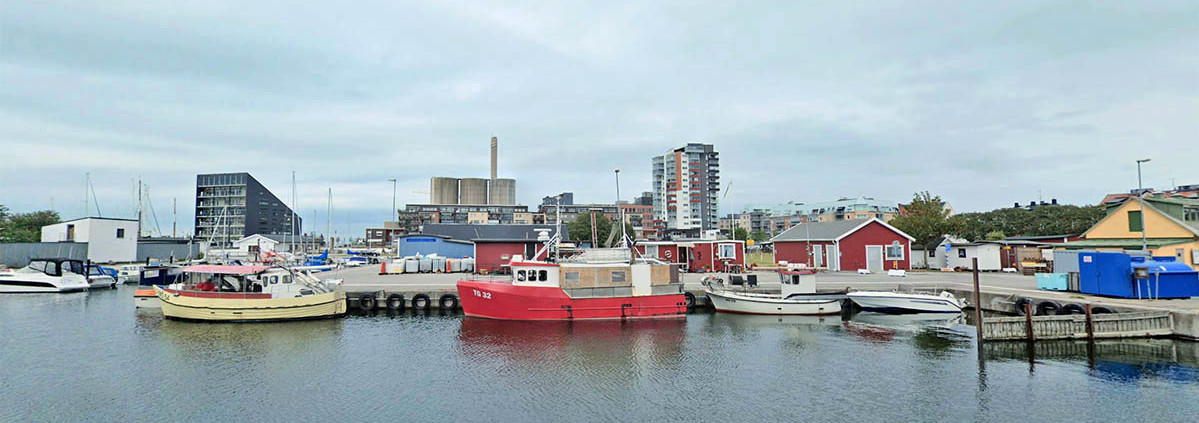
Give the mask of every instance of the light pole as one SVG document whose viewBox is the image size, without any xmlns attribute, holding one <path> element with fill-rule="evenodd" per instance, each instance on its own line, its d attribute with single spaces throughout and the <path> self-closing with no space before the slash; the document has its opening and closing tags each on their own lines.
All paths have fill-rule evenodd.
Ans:
<svg viewBox="0 0 1199 423">
<path fill-rule="evenodd" d="M 389 213 L 389 217 L 395 217 L 395 220 L 398 224 L 398 210 L 396 207 L 396 193 L 397 179 L 393 178 L 389 178 L 388 181 L 393 182 L 393 201 L 391 209 L 391 213 Z"/>
<path fill-rule="evenodd" d="M 1142 181 L 1141 163 L 1150 162 L 1150 158 L 1136 160 L 1138 175 L 1138 195 L 1141 212 L 1140 213 L 1142 240 L 1142 251 L 1148 252 L 1147 245 L 1147 239 L 1144 214 L 1144 191 Z"/>
</svg>

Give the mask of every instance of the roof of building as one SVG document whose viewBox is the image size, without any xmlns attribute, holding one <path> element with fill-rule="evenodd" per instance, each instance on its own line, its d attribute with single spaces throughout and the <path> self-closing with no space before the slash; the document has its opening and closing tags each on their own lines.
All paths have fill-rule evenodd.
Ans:
<svg viewBox="0 0 1199 423">
<path fill-rule="evenodd" d="M 787 241 L 836 241 L 871 223 L 876 222 L 910 240 L 914 239 L 898 229 L 876 218 L 868 219 L 845 220 L 826 222 L 813 222 L 796 225 L 771 239 L 772 242 Z"/>
<path fill-rule="evenodd" d="M 1167 204 L 1188 207 L 1199 207 L 1199 200 L 1181 199 L 1174 198 L 1148 197 L 1143 198 L 1137 197 L 1129 197 L 1119 202 L 1106 205 L 1109 209 L 1118 207 L 1124 204 L 1127 200 L 1137 201 L 1162 216 L 1199 237 L 1199 222 L 1192 222 L 1186 221 L 1161 209 L 1154 203 Z M 1082 234 L 1084 238 L 1089 232 L 1111 216 L 1110 211 L 1109 214 L 1103 218 L 1090 229 Z"/>
<path fill-rule="evenodd" d="M 1075 237 L 1079 237 L 1079 234 L 1061 234 L 1059 235 L 1053 235 L 1031 236 L 1014 236 L 1005 238 L 1005 240 L 1012 241 L 1037 241 L 1042 240 L 1063 239 Z"/>
<path fill-rule="evenodd" d="M 1142 247 L 1142 240 L 1133 238 L 1122 238 L 1118 239 L 1089 239 L 1064 243 L 1049 244 L 1055 247 L 1063 247 L 1069 249 L 1110 248 L 1138 249 Z M 1193 238 L 1149 238 L 1144 243 L 1150 248 L 1159 248 L 1165 246 L 1194 242 Z"/>
<path fill-rule="evenodd" d="M 103 220 L 120 221 L 137 222 L 137 219 L 118 218 L 106 217 L 82 217 L 69 220 L 62 221 L 57 223 L 66 223 L 84 220 Z"/>
<path fill-rule="evenodd" d="M 548 230 L 551 236 L 556 230 L 556 225 L 546 224 L 535 224 L 531 225 L 517 224 L 488 224 L 484 225 L 427 223 L 423 226 L 421 235 L 440 235 L 459 240 L 468 240 L 478 242 L 531 241 L 536 241 L 539 235 L 538 230 Z M 569 234 L 564 229 L 562 242 L 569 242 Z"/>
</svg>

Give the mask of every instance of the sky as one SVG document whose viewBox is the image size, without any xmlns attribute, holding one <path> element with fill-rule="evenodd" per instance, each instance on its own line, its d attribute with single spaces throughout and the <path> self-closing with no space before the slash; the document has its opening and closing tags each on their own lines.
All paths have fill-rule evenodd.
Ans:
<svg viewBox="0 0 1199 423">
<path fill-rule="evenodd" d="M 748 203 L 814 202 L 859 195 L 904 202 L 919 190 L 938 194 L 960 212 L 989 210 L 1038 199 L 1093 205 L 1106 194 L 1137 187 L 1136 159 L 1145 157 L 1144 186 L 1199 185 L 1199 6 L 1198 2 L 910 1 L 901 2 L 447 1 L 278 2 L 274 1 L 7 1 L 0 3 L 0 203 L 16 212 L 55 209 L 66 219 L 84 215 L 85 175 L 90 175 L 96 198 L 87 214 L 129 218 L 135 212 L 135 180 L 146 183 L 158 232 L 170 235 L 175 200 L 179 233 L 191 233 L 196 173 L 248 172 L 289 203 L 293 170 L 306 232 L 361 233 L 389 218 L 395 177 L 397 204 L 427 202 L 430 176 L 488 177 L 488 138 L 499 136 L 499 176 L 517 179 L 517 201 L 535 208 L 542 197 L 570 190 L 579 202 L 612 202 L 617 195 L 613 169 L 621 169 L 621 192 L 626 199 L 650 188 L 651 158 L 690 142 L 713 143 L 720 154 L 724 215 Z M 326 216 L 330 188 L 333 214 Z"/>
</svg>

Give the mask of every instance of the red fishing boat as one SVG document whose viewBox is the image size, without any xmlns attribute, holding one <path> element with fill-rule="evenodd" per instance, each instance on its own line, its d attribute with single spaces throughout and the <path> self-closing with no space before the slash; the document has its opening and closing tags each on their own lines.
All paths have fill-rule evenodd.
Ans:
<svg viewBox="0 0 1199 423">
<path fill-rule="evenodd" d="M 683 317 L 688 309 L 677 267 L 649 258 L 632 258 L 633 250 L 625 248 L 588 250 L 578 256 L 550 261 L 550 254 L 556 247 L 559 236 L 554 236 L 530 261 L 515 255 L 507 266 L 511 274 L 502 278 L 479 278 L 458 281 L 457 287 L 463 311 L 467 316 L 511 320 L 567 320 Z"/>
</svg>

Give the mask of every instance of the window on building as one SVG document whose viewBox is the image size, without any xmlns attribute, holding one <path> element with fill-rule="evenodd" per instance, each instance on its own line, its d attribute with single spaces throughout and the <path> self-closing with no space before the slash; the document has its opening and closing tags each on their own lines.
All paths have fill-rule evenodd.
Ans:
<svg viewBox="0 0 1199 423">
<path fill-rule="evenodd" d="M 718 258 L 736 259 L 736 244 L 719 244 L 717 254 L 718 252 Z"/>
<path fill-rule="evenodd" d="M 580 272 L 566 272 L 565 277 L 564 284 L 571 284 L 578 285 L 580 278 Z"/>
<path fill-rule="evenodd" d="M 931 249 L 927 251 L 928 255 L 928 257 L 935 257 L 935 255 L 936 249 Z"/>
<path fill-rule="evenodd" d="M 119 228 L 117 229 L 116 230 L 116 238 L 121 239 L 125 238 L 125 229 L 123 228 Z"/>
<path fill-rule="evenodd" d="M 893 241 L 893 243 L 885 248 L 886 260 L 904 260 L 904 248 L 902 244 L 898 241 Z"/>
<path fill-rule="evenodd" d="M 626 271 L 612 271 L 611 276 L 612 282 L 617 283 L 621 283 L 626 282 Z"/>
<path fill-rule="evenodd" d="M 961 258 L 966 258 L 967 256 L 966 249 L 962 248 L 959 248 L 958 251 L 958 257 Z"/>
<path fill-rule="evenodd" d="M 1132 232 L 1141 232 L 1143 229 L 1142 211 L 1127 211 L 1129 231 Z"/>
</svg>

